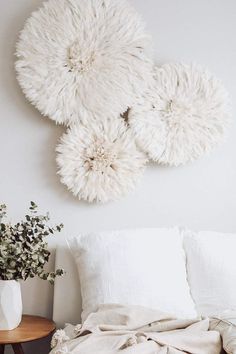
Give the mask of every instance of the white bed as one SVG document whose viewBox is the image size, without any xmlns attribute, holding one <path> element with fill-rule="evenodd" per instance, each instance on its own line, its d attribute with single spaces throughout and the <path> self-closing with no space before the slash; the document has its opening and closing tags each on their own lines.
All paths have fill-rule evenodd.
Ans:
<svg viewBox="0 0 236 354">
<path fill-rule="evenodd" d="M 157 229 L 125 230 L 114 232 L 85 235 L 86 242 L 85 247 L 88 243 L 90 252 L 81 253 L 88 258 L 81 263 L 76 264 L 66 240 L 57 247 L 55 266 L 66 270 L 66 275 L 55 280 L 53 318 L 59 328 L 68 323 L 76 324 L 81 323 L 82 306 L 80 284 L 77 269 L 77 265 L 83 274 L 83 291 L 87 304 L 90 296 L 90 303 L 97 307 L 101 304 L 106 303 L 139 304 L 146 306 L 142 301 L 142 297 L 148 298 L 148 304 L 152 303 L 147 294 L 151 293 L 150 288 L 154 289 L 152 293 L 156 299 L 163 289 L 163 293 L 158 302 L 164 312 L 172 313 L 179 318 L 193 318 L 192 307 L 193 303 L 188 306 L 186 301 L 182 299 L 190 295 L 190 291 L 196 306 L 197 314 L 205 316 L 213 316 L 227 310 L 236 308 L 236 294 L 235 277 L 236 271 L 235 254 L 236 239 L 235 234 L 226 234 L 207 231 L 195 233 L 189 230 L 184 231 L 184 248 L 187 259 L 182 258 L 182 241 L 179 246 L 177 230 L 174 228 L 169 230 Z M 123 286 L 115 286 L 115 299 L 111 298 L 112 280 L 119 278 L 119 274 L 123 274 Z M 155 275 L 158 280 L 153 288 L 153 281 L 144 283 L 145 277 L 151 269 L 155 269 Z M 122 298 L 123 294 L 120 290 L 125 289 L 129 297 L 134 293 L 140 295 L 136 303 L 136 297 L 129 303 L 129 298 Z M 141 267 L 139 265 L 144 246 L 146 246 L 145 253 L 153 256 L 146 258 Z M 182 317 L 175 313 L 184 308 L 188 313 Z M 135 277 L 136 290 L 133 291 L 133 286 L 129 279 Z M 167 295 L 175 293 L 175 301 L 169 300 Z M 157 258 L 165 267 L 155 266 Z M 162 286 L 160 285 L 162 279 L 170 279 Z M 173 310 L 168 310 L 164 307 L 169 305 L 173 305 Z M 89 279 L 85 272 L 90 273 L 96 271 Z M 178 291 L 169 289 L 170 285 L 176 288 L 177 283 Z M 106 292 L 108 283 L 110 284 L 108 298 Z M 124 253 L 122 247 L 125 240 L 127 241 Z M 76 255 L 76 245 L 72 243 L 72 246 Z M 154 259 L 154 264 L 150 265 L 148 261 Z M 132 274 L 124 271 L 131 268 Z M 106 243 L 106 254 L 104 254 L 104 243 Z M 122 257 L 122 268 L 120 268 L 120 257 Z M 176 301 L 179 290 L 180 301 Z M 135 253 L 133 245 L 132 240 L 135 240 Z M 165 259 L 171 259 L 171 262 L 165 262 Z M 107 281 L 101 282 L 101 276 Z M 177 279 L 176 275 L 180 275 L 180 280 Z M 159 251 L 158 258 L 155 249 Z M 141 292 L 144 287 L 147 292 Z M 174 237 L 172 238 L 170 243 L 168 237 Z M 88 313 L 94 312 L 90 308 Z M 102 290 L 100 295 L 97 289 Z M 154 309 L 158 306 L 149 306 Z M 122 250 L 121 254 L 116 250 Z M 111 266 L 113 270 L 110 276 Z M 174 271 L 175 277 L 172 283 Z M 164 251 L 160 251 L 160 246 Z M 155 251 L 155 256 L 151 253 Z M 96 273 L 100 277 L 95 277 Z"/>
<path fill-rule="evenodd" d="M 67 272 L 65 276 L 56 279 L 54 291 L 54 297 L 53 318 L 58 328 L 64 327 L 65 323 L 69 323 L 76 324 L 81 322 L 81 314 L 82 310 L 80 286 L 77 269 L 73 256 L 66 242 L 65 242 L 57 247 L 55 266 L 64 268 Z M 231 333 L 228 328 L 223 334 L 223 339 L 227 345 L 226 352 L 231 354 L 235 349 L 235 327 L 231 325 L 230 326 Z M 235 324 L 235 313 L 234 311 L 233 316 L 227 317 L 225 322 L 228 327 L 229 321 Z M 213 327 L 214 331 L 220 331 L 225 329 L 222 327 L 216 328 L 213 322 Z M 90 342 L 87 344 L 89 348 L 93 343 L 93 335 Z M 204 338 L 201 333 L 196 345 L 199 345 L 199 340 Z M 74 347 L 74 342 L 70 344 L 70 340 L 68 343 L 69 348 Z M 214 243 L 217 235 L 212 235 L 213 239 Z M 222 322 L 217 319 L 217 325 Z M 186 329 L 187 333 L 191 333 L 187 327 Z M 145 346 L 148 346 L 150 342 L 148 340 Z M 132 348 L 130 348 L 130 353 L 134 352 Z M 125 319 L 127 316 L 127 312 L 125 312 Z M 210 331 L 207 335 L 211 336 Z M 196 351 L 187 351 L 190 352 L 197 352 Z M 209 351 L 205 351 L 207 354 Z M 109 339 L 107 343 L 109 343 Z"/>
<path fill-rule="evenodd" d="M 69 248 L 66 242 L 57 247 L 56 256 L 56 267 L 62 268 L 66 270 L 66 276 L 56 278 L 54 290 L 53 318 L 58 327 L 64 327 L 64 324 L 68 322 L 69 323 L 76 324 L 81 321 L 81 315 L 82 309 L 79 280 L 77 269 L 73 258 Z"/>
</svg>

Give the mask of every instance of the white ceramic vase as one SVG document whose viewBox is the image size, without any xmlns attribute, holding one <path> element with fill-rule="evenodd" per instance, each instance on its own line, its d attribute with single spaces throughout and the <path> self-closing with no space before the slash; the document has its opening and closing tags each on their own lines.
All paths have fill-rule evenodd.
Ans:
<svg viewBox="0 0 236 354">
<path fill-rule="evenodd" d="M 20 283 L 14 280 L 0 280 L 0 330 L 11 330 L 15 328 L 20 324 L 22 317 L 22 301 Z"/>
</svg>

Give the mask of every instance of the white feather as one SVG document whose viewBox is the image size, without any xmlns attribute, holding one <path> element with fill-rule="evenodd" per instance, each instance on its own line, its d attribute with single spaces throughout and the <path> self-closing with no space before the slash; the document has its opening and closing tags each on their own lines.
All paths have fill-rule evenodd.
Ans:
<svg viewBox="0 0 236 354">
<path fill-rule="evenodd" d="M 159 163 L 173 166 L 177 166 L 199 158 L 205 153 L 209 152 L 219 144 L 223 139 L 229 125 L 230 120 L 228 95 L 221 82 L 206 71 L 194 65 L 174 64 L 165 64 L 160 68 L 156 68 L 155 73 L 155 82 L 139 100 L 139 103 L 133 106 L 129 114 L 129 125 L 135 136 L 138 144 L 149 156 L 150 158 Z"/>
<path fill-rule="evenodd" d="M 18 41 L 16 54 L 18 58 L 16 65 L 18 80 L 28 100 L 37 107 L 42 114 L 54 120 L 58 123 L 63 123 L 68 125 L 77 121 L 78 117 L 84 121 L 88 117 L 87 112 L 92 112 L 98 117 L 111 114 L 117 115 L 134 104 L 136 95 L 142 93 L 151 77 L 152 60 L 150 60 L 150 38 L 144 30 L 144 25 L 139 16 L 125 0 L 49 0 L 28 19 Z"/>
<path fill-rule="evenodd" d="M 120 117 L 112 119 L 102 120 L 96 124 L 90 124 L 86 125 L 82 124 L 70 127 L 67 132 L 62 138 L 60 143 L 57 147 L 57 161 L 61 178 L 61 182 L 66 185 L 73 194 L 79 198 L 91 202 L 95 201 L 104 202 L 118 199 L 133 190 L 143 173 L 146 161 L 144 154 L 138 151 L 130 131 L 128 131 L 124 122 Z"/>
</svg>

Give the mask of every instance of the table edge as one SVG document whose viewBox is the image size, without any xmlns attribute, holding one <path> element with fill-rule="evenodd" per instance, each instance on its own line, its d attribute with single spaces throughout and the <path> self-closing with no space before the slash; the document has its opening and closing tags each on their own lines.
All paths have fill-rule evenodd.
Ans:
<svg viewBox="0 0 236 354">
<path fill-rule="evenodd" d="M 56 325 L 54 321 L 42 316 L 26 314 L 23 314 L 22 317 L 31 317 L 38 318 L 50 321 L 51 322 L 53 327 L 52 330 L 47 333 L 41 335 L 34 338 L 30 338 L 16 341 L 8 341 L 2 342 L 0 339 L 0 345 L 7 345 L 16 344 L 32 342 L 45 338 L 52 334 L 56 329 Z M 1 335 L 1 330 L 0 333 Z"/>
</svg>

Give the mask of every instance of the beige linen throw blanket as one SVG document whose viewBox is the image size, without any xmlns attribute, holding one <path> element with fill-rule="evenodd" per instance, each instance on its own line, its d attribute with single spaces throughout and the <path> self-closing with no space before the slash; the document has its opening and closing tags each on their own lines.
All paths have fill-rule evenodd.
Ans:
<svg viewBox="0 0 236 354">
<path fill-rule="evenodd" d="M 53 349 L 50 354 L 62 354 L 66 353 L 81 354 L 169 354 L 187 353 L 194 354 L 216 354 L 225 353 L 236 354 L 236 332 L 235 328 L 236 320 L 236 313 L 213 319 L 176 320 L 173 316 L 158 311 L 136 306 L 115 305 L 101 305 L 96 313 L 92 313 L 84 323 L 85 324 L 74 326 L 68 324 L 64 330 L 58 330 L 54 335 L 52 342 Z"/>
</svg>

